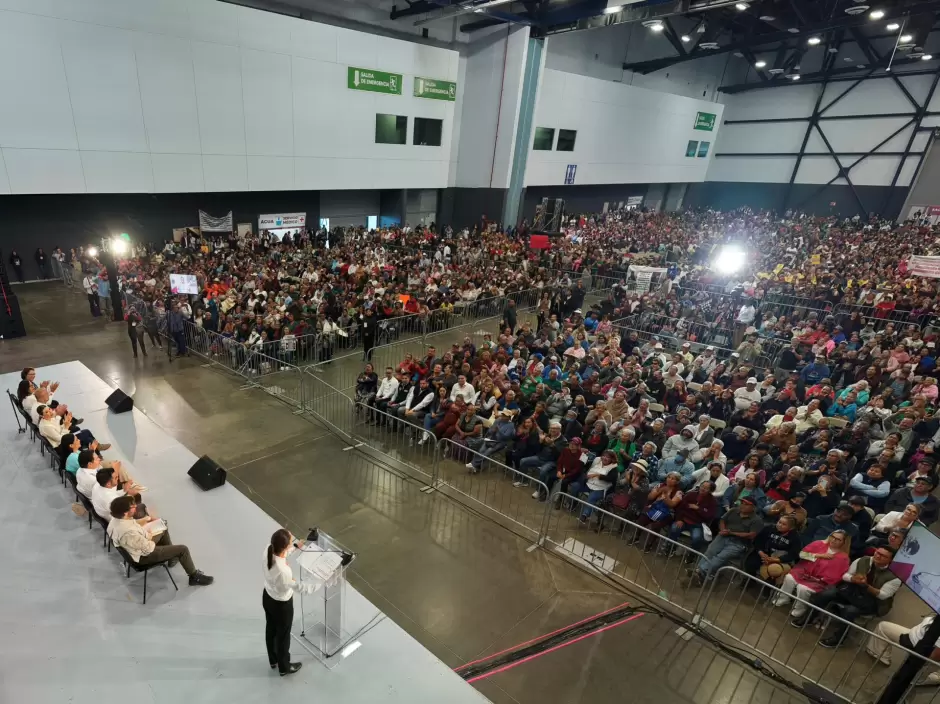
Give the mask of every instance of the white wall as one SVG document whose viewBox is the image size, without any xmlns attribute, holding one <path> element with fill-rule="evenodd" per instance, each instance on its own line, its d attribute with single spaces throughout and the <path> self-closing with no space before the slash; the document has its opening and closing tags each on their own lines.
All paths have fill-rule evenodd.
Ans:
<svg viewBox="0 0 940 704">
<path fill-rule="evenodd" d="M 683 63 L 645 75 L 623 70 L 623 64 L 676 55 L 675 51 L 664 35 L 651 32 L 638 23 L 623 23 L 610 26 L 553 35 L 547 39 L 546 68 L 552 69 L 699 99 L 714 100 L 727 64 L 731 60 L 728 54 L 706 57 Z M 683 27 L 683 17 L 674 18 L 674 25 L 678 32 L 687 31 Z"/>
<path fill-rule="evenodd" d="M 0 0 L 0 193 L 158 192 L 378 188 L 446 188 L 454 135 L 454 103 L 412 97 L 413 76 L 458 80 L 458 52 L 272 14 L 212 0 Z M 409 143 L 415 115 L 445 120 L 441 147 L 374 144 L 375 113 L 407 114 Z M 404 73 L 401 97 L 347 90 L 347 65 Z"/>
<path fill-rule="evenodd" d="M 466 55 L 460 59 L 463 91 L 458 93 L 459 121 L 458 163 L 452 185 L 460 187 L 479 187 L 508 188 L 520 102 L 529 31 L 527 27 L 499 27 L 467 48 Z"/>
<path fill-rule="evenodd" d="M 707 176 L 708 181 L 759 182 L 788 183 L 807 129 L 807 121 L 772 123 L 724 124 L 721 130 L 715 152 L 740 154 L 771 153 L 794 155 L 773 157 L 719 156 L 713 160 Z M 820 121 L 823 132 L 842 163 L 847 167 L 859 158 L 846 152 L 867 152 L 888 139 L 877 151 L 890 152 L 904 151 L 914 127 L 908 126 L 892 138 L 888 138 L 908 122 L 909 118 L 870 118 L 866 119 L 828 119 Z M 726 96 L 724 118 L 731 121 L 789 117 L 808 117 L 812 112 L 822 85 L 797 85 L 757 90 Z M 861 83 L 823 113 L 825 117 L 912 112 L 914 108 L 892 79 L 878 79 Z M 802 160 L 795 182 L 805 184 L 825 184 L 837 174 L 838 169 L 819 133 L 814 128 L 806 145 L 806 152 L 825 156 L 807 156 Z M 855 185 L 887 186 L 891 183 L 901 158 L 897 156 L 880 156 L 876 154 L 863 160 L 850 170 L 850 178 Z M 912 96 L 921 101 L 926 98 L 932 76 L 912 76 L 901 79 Z M 826 87 L 820 107 L 829 105 L 852 84 L 839 81 Z M 905 159 L 897 185 L 909 186 L 917 166 L 919 155 Z M 914 138 L 912 149 L 919 151 L 926 147 L 929 135 L 921 131 Z"/>
<path fill-rule="evenodd" d="M 703 181 L 713 154 L 723 108 L 720 104 L 554 70 L 546 69 L 542 75 L 533 127 L 551 127 L 557 129 L 577 130 L 574 152 L 530 150 L 526 172 L 526 186 L 563 185 L 567 164 L 577 164 L 575 184 L 666 183 Z M 708 158 L 685 157 L 688 140 L 711 142 Z M 696 112 L 717 114 L 715 131 L 694 130 Z"/>
</svg>

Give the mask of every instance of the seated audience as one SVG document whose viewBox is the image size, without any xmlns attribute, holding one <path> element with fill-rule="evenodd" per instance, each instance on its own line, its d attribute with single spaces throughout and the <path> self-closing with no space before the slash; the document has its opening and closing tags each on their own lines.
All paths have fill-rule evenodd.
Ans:
<svg viewBox="0 0 940 704">
<path fill-rule="evenodd" d="M 839 583 L 850 565 L 849 553 L 851 540 L 845 531 L 837 530 L 832 533 L 824 540 L 811 541 L 798 553 L 799 561 L 780 578 L 775 581 L 781 592 L 773 601 L 774 606 L 785 606 L 790 600 L 787 595 L 794 595 L 799 598 L 794 601 L 791 617 L 802 617 L 809 608 L 804 603 L 814 594 Z"/>
</svg>

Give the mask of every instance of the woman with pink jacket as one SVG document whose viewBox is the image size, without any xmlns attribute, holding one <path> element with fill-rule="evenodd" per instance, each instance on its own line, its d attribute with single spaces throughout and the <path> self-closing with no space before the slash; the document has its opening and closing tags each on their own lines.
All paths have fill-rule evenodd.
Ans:
<svg viewBox="0 0 940 704">
<path fill-rule="evenodd" d="M 798 618 L 803 616 L 808 608 L 804 601 L 808 601 L 810 596 L 840 582 L 850 565 L 849 553 L 850 545 L 850 538 L 844 531 L 838 530 L 830 534 L 827 539 L 812 542 L 800 552 L 800 560 L 783 578 L 782 583 L 779 587 L 782 592 L 774 601 L 774 606 L 782 606 L 790 601 L 789 595 L 795 595 L 803 601 L 795 600 L 791 613 L 791 617 Z"/>
</svg>

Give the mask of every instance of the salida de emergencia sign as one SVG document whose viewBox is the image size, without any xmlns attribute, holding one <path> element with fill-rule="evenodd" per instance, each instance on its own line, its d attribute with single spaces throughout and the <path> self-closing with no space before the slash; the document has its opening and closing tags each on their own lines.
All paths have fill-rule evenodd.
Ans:
<svg viewBox="0 0 940 704">
<path fill-rule="evenodd" d="M 716 114 L 701 112 L 697 112 L 694 125 L 695 130 L 713 131 L 716 120 Z"/>
<path fill-rule="evenodd" d="M 348 67 L 348 89 L 398 95 L 402 95 L 402 82 L 403 76 L 399 74 L 363 68 Z"/>
<path fill-rule="evenodd" d="M 414 80 L 414 97 L 451 101 L 456 101 L 456 83 L 442 80 L 417 77 Z"/>
</svg>

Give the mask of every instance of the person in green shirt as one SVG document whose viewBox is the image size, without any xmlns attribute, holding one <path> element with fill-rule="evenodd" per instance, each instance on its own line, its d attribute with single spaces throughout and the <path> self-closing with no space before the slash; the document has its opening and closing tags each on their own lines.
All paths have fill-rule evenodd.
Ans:
<svg viewBox="0 0 940 704">
<path fill-rule="evenodd" d="M 561 380 L 558 377 L 558 371 L 554 369 L 550 371 L 548 379 L 542 382 L 554 392 L 560 391 L 562 384 Z"/>
<path fill-rule="evenodd" d="M 608 445 L 607 449 L 614 452 L 617 459 L 619 473 L 623 474 L 627 467 L 631 462 L 636 451 L 635 432 L 632 427 L 626 427 L 621 429 L 616 437 L 611 439 Z"/>
</svg>

